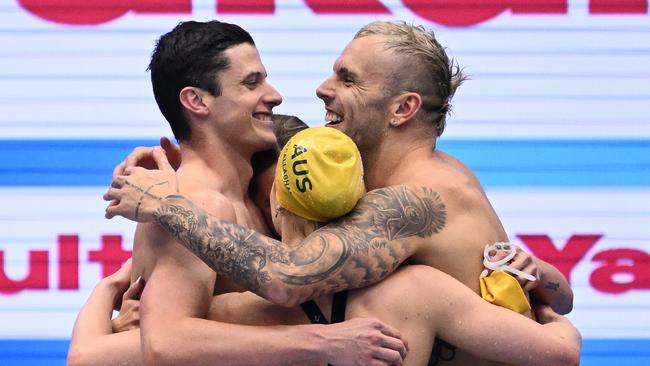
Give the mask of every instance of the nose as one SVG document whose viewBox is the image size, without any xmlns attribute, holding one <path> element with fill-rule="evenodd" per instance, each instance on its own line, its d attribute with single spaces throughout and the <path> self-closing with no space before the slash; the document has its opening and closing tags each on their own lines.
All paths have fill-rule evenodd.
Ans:
<svg viewBox="0 0 650 366">
<path fill-rule="evenodd" d="M 269 105 L 272 108 L 281 104 L 283 100 L 282 96 L 279 93 L 270 83 L 267 83 L 268 89 L 264 96 L 263 100 L 265 104 Z"/>
<path fill-rule="evenodd" d="M 330 102 L 330 101 L 334 99 L 333 80 L 333 76 L 331 76 L 320 84 L 320 86 L 316 89 L 316 93 L 319 98 L 323 100 L 326 104 Z"/>
</svg>

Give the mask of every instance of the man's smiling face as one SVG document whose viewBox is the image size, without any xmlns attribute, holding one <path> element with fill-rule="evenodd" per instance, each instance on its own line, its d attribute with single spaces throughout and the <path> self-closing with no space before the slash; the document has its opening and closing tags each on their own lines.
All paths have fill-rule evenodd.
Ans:
<svg viewBox="0 0 650 366">
<path fill-rule="evenodd" d="M 328 126 L 339 129 L 353 139 L 363 154 L 379 144 L 389 126 L 388 115 L 388 103 L 392 94 L 390 88 L 392 83 L 390 77 L 394 69 L 395 61 L 395 55 L 384 47 L 383 36 L 377 35 L 371 35 L 353 39 L 344 50 L 334 64 L 333 75 L 322 83 L 317 90 L 317 96 L 324 101 L 326 110 L 325 117 Z"/>
</svg>

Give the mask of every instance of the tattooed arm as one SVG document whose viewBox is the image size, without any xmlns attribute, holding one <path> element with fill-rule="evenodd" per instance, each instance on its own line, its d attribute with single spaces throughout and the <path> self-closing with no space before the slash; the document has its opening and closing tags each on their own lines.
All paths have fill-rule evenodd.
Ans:
<svg viewBox="0 0 650 366">
<path fill-rule="evenodd" d="M 141 219 L 150 217 L 149 212 L 154 212 L 153 218 L 179 242 L 189 249 L 219 274 L 230 278 L 246 288 L 275 303 L 291 307 L 311 298 L 345 289 L 363 287 L 381 280 L 393 271 L 401 263 L 415 253 L 420 245 L 424 245 L 427 239 L 444 228 L 446 219 L 446 210 L 438 194 L 426 187 L 394 186 L 373 191 L 364 196 L 350 214 L 314 232 L 298 245 L 290 247 L 256 232 L 209 215 L 182 196 L 172 195 L 163 199 L 142 197 L 135 193 L 131 199 L 124 195 L 107 197 L 121 200 L 120 205 L 109 207 L 111 216 L 116 214 L 130 216 L 138 204 Z M 138 192 L 125 183 L 125 190 Z"/>
<path fill-rule="evenodd" d="M 573 293 L 570 286 L 565 278 L 559 270 L 550 264 L 536 257 L 535 261 L 540 269 L 539 272 L 538 285 L 530 291 L 531 295 L 542 303 L 547 304 L 556 312 L 563 315 L 571 312 L 573 305 Z"/>
</svg>

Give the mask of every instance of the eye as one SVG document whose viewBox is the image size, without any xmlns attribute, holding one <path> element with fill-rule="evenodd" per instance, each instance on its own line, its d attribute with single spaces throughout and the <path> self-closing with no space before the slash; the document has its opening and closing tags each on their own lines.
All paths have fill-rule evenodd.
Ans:
<svg viewBox="0 0 650 366">
<path fill-rule="evenodd" d="M 343 84 L 348 87 L 353 86 L 355 82 L 353 78 L 349 77 L 344 77 L 343 80 Z"/>
<path fill-rule="evenodd" d="M 260 78 L 258 77 L 248 77 L 250 78 L 246 78 L 243 82 L 244 85 L 250 88 L 254 88 L 256 86 L 260 83 Z"/>
</svg>

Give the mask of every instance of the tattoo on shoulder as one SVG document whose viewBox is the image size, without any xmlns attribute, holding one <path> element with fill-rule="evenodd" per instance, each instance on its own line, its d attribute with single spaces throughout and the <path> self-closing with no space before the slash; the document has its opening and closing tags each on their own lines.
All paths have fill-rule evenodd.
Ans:
<svg viewBox="0 0 650 366">
<path fill-rule="evenodd" d="M 438 193 L 426 187 L 395 186 L 377 190 L 370 192 L 359 207 L 353 211 L 356 218 L 362 219 L 366 215 L 372 220 L 372 224 L 376 229 L 381 231 L 381 235 L 390 240 L 394 240 L 412 236 L 427 237 L 439 232 L 444 228 L 446 221 L 446 209 Z"/>
</svg>

